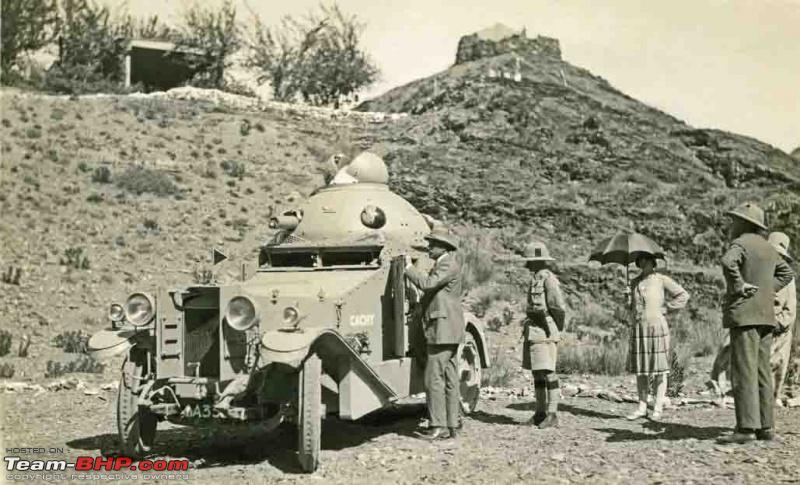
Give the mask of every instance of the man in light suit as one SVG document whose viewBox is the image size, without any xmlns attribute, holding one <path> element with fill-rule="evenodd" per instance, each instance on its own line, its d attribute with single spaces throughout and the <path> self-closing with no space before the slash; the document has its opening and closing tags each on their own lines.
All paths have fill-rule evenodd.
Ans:
<svg viewBox="0 0 800 485">
<path fill-rule="evenodd" d="M 465 326 L 461 304 L 462 279 L 461 270 L 455 254 L 458 248 L 455 238 L 443 229 L 436 228 L 425 238 L 428 242 L 428 253 L 435 262 L 433 267 L 427 275 L 409 262 L 405 271 L 406 277 L 423 292 L 421 302 L 423 309 L 423 323 L 427 346 L 427 361 L 425 369 L 425 382 L 428 410 L 430 417 L 430 428 L 422 435 L 431 440 L 456 438 L 460 415 L 459 377 L 457 370 L 457 351 L 465 336 Z"/>
</svg>

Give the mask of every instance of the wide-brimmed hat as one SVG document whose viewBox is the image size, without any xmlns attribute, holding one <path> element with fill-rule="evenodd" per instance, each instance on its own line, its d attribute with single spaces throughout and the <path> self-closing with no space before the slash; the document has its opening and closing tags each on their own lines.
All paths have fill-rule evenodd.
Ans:
<svg viewBox="0 0 800 485">
<path fill-rule="evenodd" d="M 555 259 L 550 256 L 548 248 L 543 242 L 537 241 L 532 241 L 524 249 L 522 260 L 526 262 L 541 261 L 554 261 Z"/>
<path fill-rule="evenodd" d="M 741 219 L 754 225 L 762 229 L 766 229 L 764 211 L 752 202 L 747 202 L 726 213 L 727 215 Z"/>
<path fill-rule="evenodd" d="M 773 232 L 768 235 L 768 240 L 776 250 L 780 254 L 784 257 L 788 259 L 793 261 L 794 259 L 789 251 L 790 239 L 785 233 L 781 232 Z"/>
<path fill-rule="evenodd" d="M 456 237 L 444 228 L 442 227 L 436 227 L 424 238 L 430 242 L 436 242 L 448 247 L 452 250 L 458 250 L 458 243 Z"/>
</svg>

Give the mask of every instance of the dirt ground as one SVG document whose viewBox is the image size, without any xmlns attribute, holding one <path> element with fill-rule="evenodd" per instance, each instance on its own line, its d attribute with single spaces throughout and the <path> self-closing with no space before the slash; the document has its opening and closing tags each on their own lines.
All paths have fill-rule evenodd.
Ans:
<svg viewBox="0 0 800 485">
<path fill-rule="evenodd" d="M 648 420 L 630 422 L 621 417 L 635 405 L 592 398 L 573 397 L 562 400 L 559 428 L 545 431 L 523 424 L 533 414 L 531 397 L 484 399 L 476 413 L 465 420 L 464 430 L 458 440 L 429 443 L 413 436 L 424 411 L 420 403 L 407 403 L 352 424 L 331 418 L 324 423 L 321 467 L 314 475 L 302 475 L 294 457 L 294 432 L 290 425 L 266 434 L 251 427 L 201 429 L 161 424 L 152 457 L 189 458 L 191 483 L 271 483 L 304 482 L 343 483 L 517 483 L 522 482 L 565 483 L 797 483 L 800 479 L 797 457 L 800 450 L 800 409 L 776 409 L 777 427 L 780 433 L 777 441 L 725 447 L 716 444 L 714 439 L 729 432 L 734 419 L 733 411 L 705 405 L 683 406 L 667 411 L 659 424 Z M 65 458 L 113 453 L 116 447 L 113 389 L 93 396 L 77 389 L 46 393 L 20 392 L 1 395 L 5 416 L 1 430 L 5 447 L 63 447 Z"/>
</svg>

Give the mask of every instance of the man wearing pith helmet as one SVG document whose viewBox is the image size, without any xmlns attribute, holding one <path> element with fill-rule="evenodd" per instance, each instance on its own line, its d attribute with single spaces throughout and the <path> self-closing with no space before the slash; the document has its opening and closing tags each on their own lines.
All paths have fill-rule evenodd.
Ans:
<svg viewBox="0 0 800 485">
<path fill-rule="evenodd" d="M 462 279 L 461 270 L 455 254 L 458 248 L 455 237 L 441 227 L 434 227 L 433 231 L 425 237 L 428 243 L 427 251 L 435 263 L 427 275 L 413 265 L 409 258 L 405 273 L 406 277 L 422 291 L 423 324 L 427 345 L 427 360 L 425 370 L 425 384 L 430 426 L 424 437 L 433 440 L 455 438 L 459 427 L 460 411 L 459 378 L 457 371 L 457 349 L 465 337 L 465 326 L 461 304 Z"/>
<path fill-rule="evenodd" d="M 559 381 L 556 373 L 557 345 L 567 320 L 567 308 L 558 279 L 551 269 L 553 261 L 545 244 L 535 240 L 526 246 L 523 259 L 531 274 L 527 297 L 526 319 L 524 328 L 523 367 L 532 371 L 534 382 L 536 411 L 529 423 L 542 428 L 558 426 L 557 411 L 560 394 Z"/>
<path fill-rule="evenodd" d="M 794 275 L 788 264 L 763 235 L 767 229 L 763 211 L 754 203 L 748 202 L 727 213 L 730 218 L 729 236 L 732 241 L 721 261 L 723 273 L 726 281 L 726 293 L 723 305 L 723 326 L 730 329 L 731 374 L 736 418 L 736 428 L 733 434 L 719 439 L 723 443 L 743 443 L 757 439 L 772 440 L 774 436 L 773 408 L 774 404 L 773 383 L 770 361 L 773 333 L 776 323 L 774 304 L 777 292 L 790 283 Z"/>
</svg>

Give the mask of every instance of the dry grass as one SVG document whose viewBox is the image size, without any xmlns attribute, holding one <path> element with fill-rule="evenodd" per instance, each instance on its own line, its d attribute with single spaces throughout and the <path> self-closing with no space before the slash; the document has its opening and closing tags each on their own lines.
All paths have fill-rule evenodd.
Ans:
<svg viewBox="0 0 800 485">
<path fill-rule="evenodd" d="M 628 338 L 619 338 L 607 344 L 581 343 L 571 345 L 567 344 L 559 347 L 557 363 L 557 373 L 598 374 L 616 376 L 625 372 L 628 349 Z"/>
<path fill-rule="evenodd" d="M 482 373 L 482 381 L 481 385 L 484 387 L 506 387 L 510 384 L 513 374 L 512 369 L 518 365 L 513 362 L 506 356 L 505 352 L 501 352 L 501 347 L 495 349 L 491 362 L 493 364 Z"/>
</svg>

